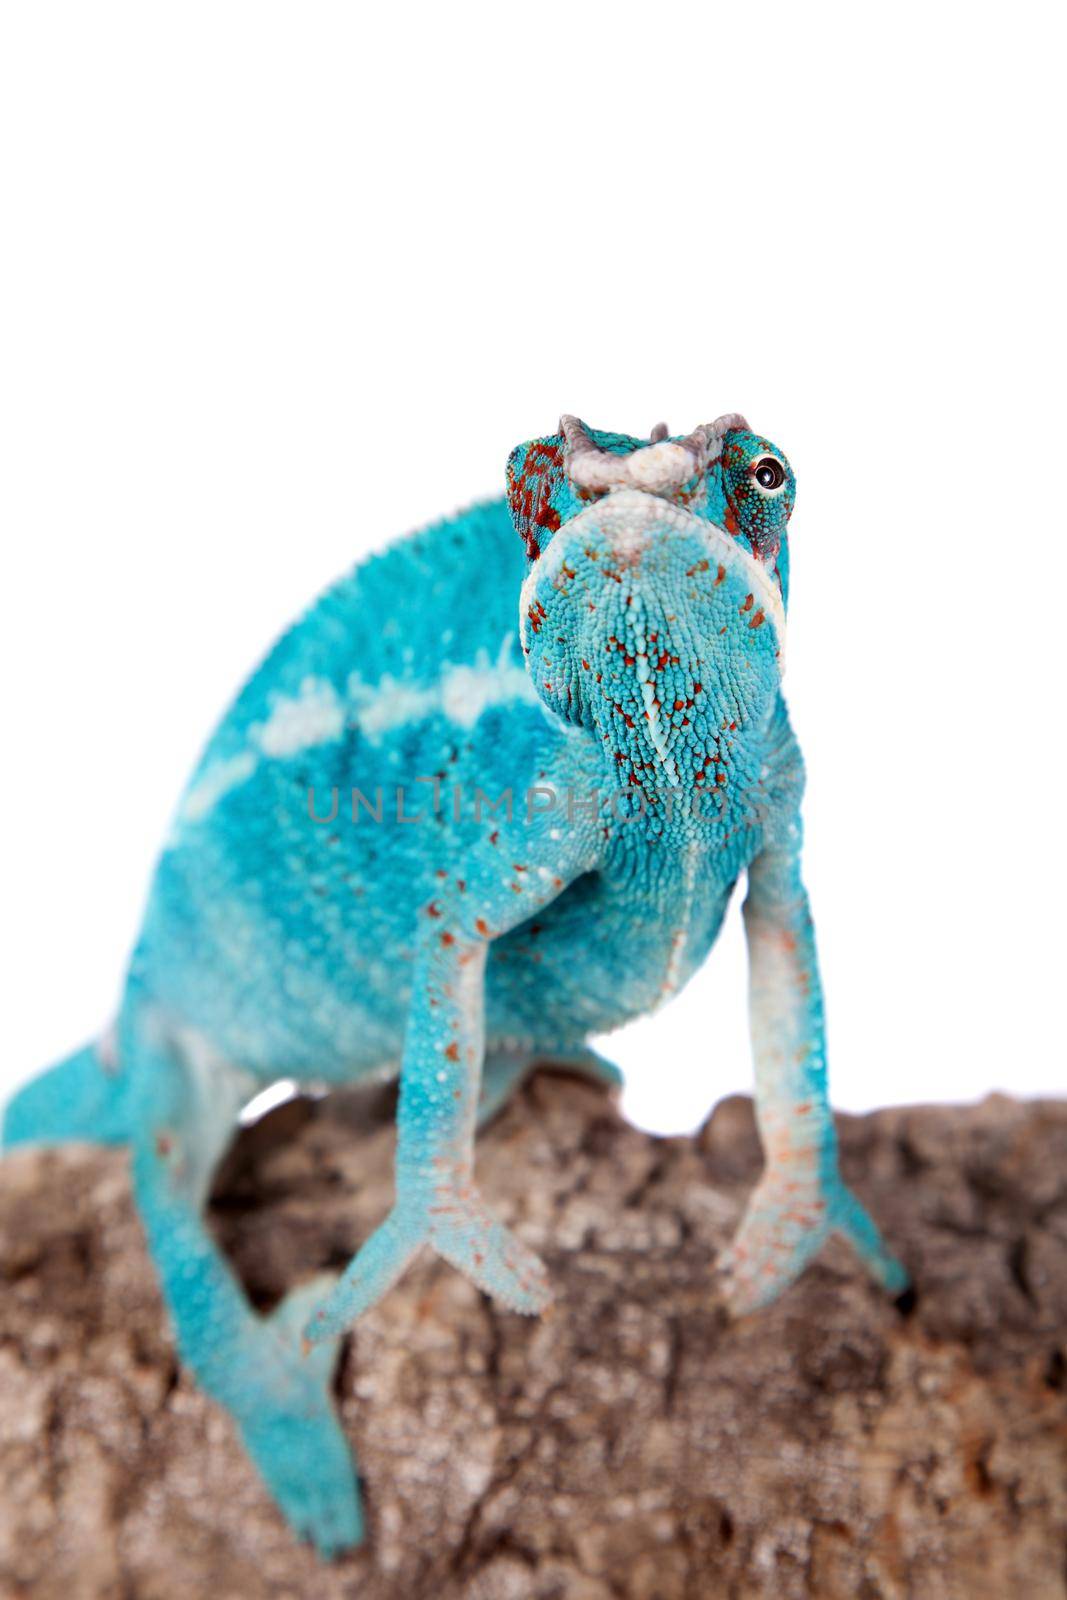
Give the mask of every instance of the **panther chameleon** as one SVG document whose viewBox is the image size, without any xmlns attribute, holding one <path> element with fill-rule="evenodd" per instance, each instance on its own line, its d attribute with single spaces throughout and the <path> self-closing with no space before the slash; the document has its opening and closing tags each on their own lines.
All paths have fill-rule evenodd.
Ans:
<svg viewBox="0 0 1067 1600">
<path fill-rule="evenodd" d="M 185 1363 L 236 1422 L 248 1452 L 292 1527 L 328 1556 L 363 1537 L 356 1471 L 331 1398 L 339 1337 L 429 1245 L 505 1309 L 536 1314 L 551 1293 L 540 1260 L 496 1218 L 474 1181 L 474 1133 L 540 1059 L 616 1083 L 619 1074 L 587 1042 L 674 996 L 706 957 L 743 872 L 757 1107 L 766 1165 L 720 1275 L 733 1311 L 759 1308 L 791 1282 L 834 1230 L 848 1237 L 877 1279 L 894 1293 L 907 1282 L 868 1215 L 841 1181 L 826 1082 L 823 1005 L 809 904 L 800 872 L 803 765 L 781 693 L 794 475 L 783 453 L 733 413 L 676 438 L 660 423 L 647 439 L 592 429 L 565 415 L 556 433 L 518 446 L 507 462 L 507 494 L 408 536 L 343 577 L 276 644 L 217 727 L 184 795 L 156 871 L 114 1029 L 26 1085 L 6 1110 L 5 1145 L 84 1139 L 129 1145 L 135 1198 Z M 250 1097 L 283 1077 L 326 1087 L 400 1066 L 395 1204 L 337 1281 L 302 1284 L 265 1318 L 249 1304 L 203 1220 L 213 1172 Z"/>
</svg>

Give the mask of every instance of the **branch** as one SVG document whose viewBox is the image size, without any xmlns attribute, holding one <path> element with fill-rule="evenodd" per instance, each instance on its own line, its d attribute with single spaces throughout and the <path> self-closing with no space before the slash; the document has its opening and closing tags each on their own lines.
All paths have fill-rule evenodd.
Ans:
<svg viewBox="0 0 1067 1600">
<path fill-rule="evenodd" d="M 559 1293 L 553 1316 L 539 1323 L 497 1312 L 453 1271 L 427 1258 L 356 1328 L 337 1375 L 343 1415 L 361 1465 L 369 1527 L 367 1548 L 327 1568 L 290 1536 L 237 1445 L 230 1423 L 179 1371 L 129 1194 L 124 1154 L 83 1149 L 11 1155 L 0 1171 L 0 1594 L 45 1600 L 311 1597 L 320 1600 L 738 1600 L 1063 1597 L 1067 1513 L 1067 1105 L 992 1099 L 977 1107 L 891 1110 L 841 1123 L 844 1170 L 917 1278 L 908 1304 L 887 1302 L 836 1243 L 774 1308 L 733 1325 L 716 1305 L 712 1271 L 760 1165 L 750 1103 L 725 1100 L 696 1139 L 657 1140 L 623 1124 L 606 1096 L 576 1081 L 540 1074 L 479 1142 L 479 1180 L 500 1210 L 545 1257 Z M 220 1174 L 213 1211 L 217 1229 L 257 1304 L 267 1307 L 304 1275 L 344 1263 L 389 1205 L 393 1138 L 388 1094 L 377 1090 L 288 1103 L 242 1134 Z"/>
</svg>

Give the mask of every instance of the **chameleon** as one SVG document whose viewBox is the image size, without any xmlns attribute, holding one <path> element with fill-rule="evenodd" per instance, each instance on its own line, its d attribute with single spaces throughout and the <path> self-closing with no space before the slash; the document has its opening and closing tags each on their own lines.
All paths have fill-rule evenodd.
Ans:
<svg viewBox="0 0 1067 1600">
<path fill-rule="evenodd" d="M 333 1406 L 331 1380 L 342 1335 L 428 1247 L 510 1312 L 538 1314 L 551 1299 L 543 1263 L 498 1217 L 474 1177 L 475 1132 L 542 1060 L 614 1086 L 621 1075 L 589 1042 L 677 994 L 709 953 L 742 874 L 757 1115 L 766 1164 L 718 1272 L 720 1293 L 737 1316 L 766 1305 L 797 1277 L 832 1232 L 845 1236 L 886 1291 L 903 1291 L 907 1275 L 841 1177 L 828 1095 L 823 1001 L 809 902 L 801 874 L 803 762 L 782 695 L 794 473 L 784 453 L 735 413 L 676 437 L 659 423 L 646 438 L 591 428 L 573 416 L 510 453 L 506 492 L 387 546 L 330 587 L 274 646 L 221 720 L 184 791 L 156 869 L 113 1028 L 24 1086 L 5 1111 L 4 1148 L 81 1139 L 129 1146 L 134 1197 L 184 1363 L 234 1421 L 248 1454 L 293 1530 L 329 1558 L 364 1537 L 356 1467 Z M 253 1310 L 204 1221 L 213 1172 L 249 1099 L 283 1078 L 321 1088 L 400 1071 L 393 1208 L 339 1276 L 301 1283 L 267 1316 Z"/>
</svg>

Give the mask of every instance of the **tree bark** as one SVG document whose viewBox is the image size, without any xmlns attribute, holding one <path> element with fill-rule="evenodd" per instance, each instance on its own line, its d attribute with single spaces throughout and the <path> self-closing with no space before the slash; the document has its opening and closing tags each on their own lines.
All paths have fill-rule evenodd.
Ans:
<svg viewBox="0 0 1067 1600">
<path fill-rule="evenodd" d="M 714 1267 L 760 1165 L 750 1102 L 725 1100 L 695 1139 L 655 1139 L 624 1124 L 606 1095 L 576 1081 L 540 1073 L 479 1141 L 481 1186 L 550 1266 L 558 1296 L 552 1315 L 539 1323 L 497 1311 L 451 1269 L 425 1258 L 348 1339 L 336 1380 L 344 1421 L 359 1459 L 370 1532 L 366 1548 L 327 1566 L 292 1538 L 240 1450 L 228 1420 L 179 1369 L 130 1197 L 124 1154 L 85 1149 L 11 1155 L 0 1171 L 0 1596 L 50 1600 L 190 1600 L 632 1600 L 906 1600 L 1051 1600 L 1067 1593 L 1067 1105 L 991 1099 L 976 1107 L 896 1109 L 840 1121 L 845 1172 L 914 1274 L 916 1290 L 895 1305 L 868 1282 L 838 1243 L 770 1310 L 732 1324 L 715 1300 Z M 379 1090 L 288 1103 L 241 1135 L 218 1177 L 214 1224 L 256 1302 L 266 1308 L 303 1276 L 343 1264 L 390 1203 L 390 1096 Z"/>
</svg>

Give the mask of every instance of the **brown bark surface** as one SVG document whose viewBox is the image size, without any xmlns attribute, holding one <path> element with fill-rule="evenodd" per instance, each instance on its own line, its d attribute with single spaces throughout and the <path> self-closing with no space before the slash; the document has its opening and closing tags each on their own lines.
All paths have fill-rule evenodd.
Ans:
<svg viewBox="0 0 1067 1600">
<path fill-rule="evenodd" d="M 913 1304 L 886 1301 L 837 1243 L 771 1310 L 732 1324 L 715 1302 L 714 1259 L 735 1226 L 760 1160 L 749 1102 L 724 1101 L 696 1139 L 657 1140 L 626 1126 L 604 1094 L 571 1080 L 540 1074 L 480 1140 L 479 1173 L 488 1196 L 550 1264 L 559 1300 L 542 1323 L 498 1312 L 458 1275 L 430 1258 L 420 1263 L 348 1340 L 337 1378 L 344 1419 L 360 1461 L 369 1527 L 367 1548 L 327 1567 L 293 1540 L 238 1447 L 229 1421 L 179 1370 L 130 1197 L 124 1154 L 83 1149 L 11 1155 L 0 1170 L 0 1596 L 63 1600 L 275 1600 L 784 1600 L 815 1595 L 825 1600 L 1058 1600 L 1067 1593 L 1067 1105 L 991 1099 L 978 1107 L 893 1110 L 841 1121 L 845 1171 L 916 1276 Z M 387 1095 L 378 1092 L 288 1104 L 242 1135 L 217 1183 L 216 1226 L 256 1301 L 265 1307 L 305 1275 L 342 1264 L 389 1206 L 392 1136 Z"/>
</svg>

